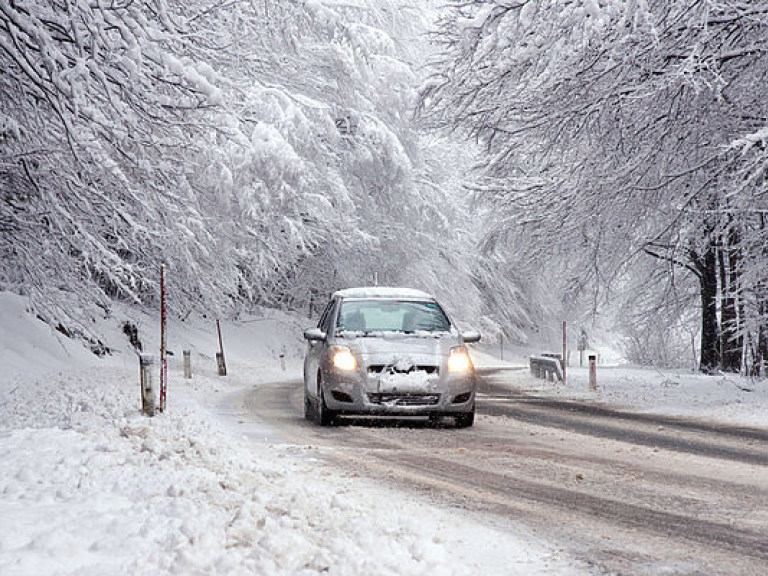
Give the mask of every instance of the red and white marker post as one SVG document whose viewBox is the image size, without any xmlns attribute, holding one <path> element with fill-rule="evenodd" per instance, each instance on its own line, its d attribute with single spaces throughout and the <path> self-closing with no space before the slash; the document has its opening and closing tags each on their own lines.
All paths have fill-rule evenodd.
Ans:
<svg viewBox="0 0 768 576">
<path fill-rule="evenodd" d="M 167 322 L 166 299 L 166 295 L 164 273 L 164 265 L 161 265 L 160 272 L 161 320 L 160 358 L 160 379 L 159 402 L 159 411 L 164 413 L 166 405 L 167 377 Z"/>
</svg>

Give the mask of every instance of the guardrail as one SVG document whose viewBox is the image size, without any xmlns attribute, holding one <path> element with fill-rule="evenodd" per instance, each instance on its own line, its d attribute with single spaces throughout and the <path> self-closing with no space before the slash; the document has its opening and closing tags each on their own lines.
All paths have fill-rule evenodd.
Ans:
<svg viewBox="0 0 768 576">
<path fill-rule="evenodd" d="M 556 377 L 558 381 L 562 381 L 563 377 L 560 360 L 556 357 L 546 356 L 532 356 L 529 358 L 531 375 L 538 378 L 554 381 Z"/>
</svg>

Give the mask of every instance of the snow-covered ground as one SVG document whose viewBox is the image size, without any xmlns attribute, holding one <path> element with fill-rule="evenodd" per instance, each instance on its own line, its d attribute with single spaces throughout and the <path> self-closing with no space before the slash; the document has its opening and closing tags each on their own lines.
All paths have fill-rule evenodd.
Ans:
<svg viewBox="0 0 768 576">
<path fill-rule="evenodd" d="M 520 525 L 490 525 L 456 510 L 440 509 L 425 501 L 334 468 L 320 460 L 311 446 L 286 443 L 222 410 L 228 399 L 247 387 L 299 375 L 303 346 L 300 329 L 309 321 L 276 312 L 222 325 L 230 375 L 223 379 L 215 375 L 216 328 L 212 321 L 172 322 L 169 338 L 170 350 L 168 411 L 152 419 L 139 415 L 138 361 L 121 330 L 123 319 L 133 320 L 147 349 L 156 351 L 159 328 L 155 319 L 127 310 L 99 323 L 115 353 L 102 360 L 28 314 L 24 298 L 0 292 L 0 525 L 0 575 L 72 574 L 462 574 L 575 574 L 581 567 L 554 544 L 542 541 Z M 722 376 L 710 377 L 637 368 L 599 367 L 597 392 L 588 391 L 586 369 L 573 368 L 567 385 L 530 380 L 528 384 L 544 393 L 626 405 L 638 410 L 670 412 L 762 426 L 768 405 L 767 383 Z M 193 379 L 182 379 L 181 352 L 184 348 L 193 351 Z M 477 353 L 478 364 L 498 363 L 491 356 Z M 286 355 L 286 371 L 281 370 L 280 353 Z"/>
<path fill-rule="evenodd" d="M 597 391 L 589 391 L 589 377 L 587 368 L 571 367 L 566 386 L 548 385 L 538 380 L 538 386 L 553 395 L 577 399 L 587 399 L 640 412 L 673 415 L 715 421 L 721 423 L 759 427 L 768 426 L 768 381 L 743 378 L 730 374 L 709 376 L 684 370 L 657 370 L 633 366 L 598 366 L 597 371 Z"/>
<path fill-rule="evenodd" d="M 554 545 L 541 541 L 522 527 L 490 527 L 457 511 L 439 509 L 426 502 L 335 469 L 318 459 L 312 447 L 258 438 L 258 424 L 245 435 L 236 419 L 219 408 L 229 395 L 252 385 L 298 375 L 303 347 L 300 319 L 279 313 L 222 326 L 230 376 L 216 377 L 214 357 L 218 344 L 212 324 L 172 322 L 168 346 L 176 353 L 170 360 L 168 410 L 152 419 L 139 415 L 138 360 L 128 346 L 120 344 L 112 358 L 100 359 L 26 313 L 24 299 L 0 292 L 0 362 L 4 367 L 0 392 L 0 575 L 266 574 L 573 574 L 575 564 Z M 142 339 L 156 349 L 156 322 L 133 313 Z M 193 352 L 193 379 L 183 380 L 180 353 L 185 348 Z M 127 340 L 120 332 L 121 321 L 114 318 L 106 324 L 110 346 Z M 287 355 L 287 371 L 281 370 L 280 353 Z"/>
<path fill-rule="evenodd" d="M 689 370 L 643 367 L 618 362 L 619 356 L 609 348 L 591 352 L 601 358 L 610 358 L 610 363 L 596 365 L 596 390 L 590 390 L 587 354 L 582 367 L 578 367 L 578 355 L 567 368 L 566 383 L 546 381 L 525 376 L 525 387 L 541 395 L 570 400 L 585 400 L 635 412 L 672 415 L 738 426 L 768 427 L 768 380 L 743 377 L 733 374 L 706 375 Z M 528 361 L 524 351 L 518 349 L 506 352 L 505 358 L 513 358 L 505 362 L 498 361 L 498 349 L 491 349 L 489 354 L 475 352 L 475 364 L 488 367 L 501 367 L 518 366 L 528 371 Z"/>
</svg>

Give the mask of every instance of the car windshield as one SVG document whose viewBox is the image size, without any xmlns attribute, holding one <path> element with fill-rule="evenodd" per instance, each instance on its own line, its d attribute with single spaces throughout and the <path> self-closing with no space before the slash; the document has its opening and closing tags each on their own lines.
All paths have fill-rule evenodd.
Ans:
<svg viewBox="0 0 768 576">
<path fill-rule="evenodd" d="M 413 301 L 386 299 L 366 299 L 364 300 L 346 300 L 342 303 L 337 322 L 337 332 L 362 332 L 368 334 L 379 332 L 401 332 L 406 333 L 429 332 L 450 332 L 450 322 L 440 306 L 434 301 Z"/>
</svg>

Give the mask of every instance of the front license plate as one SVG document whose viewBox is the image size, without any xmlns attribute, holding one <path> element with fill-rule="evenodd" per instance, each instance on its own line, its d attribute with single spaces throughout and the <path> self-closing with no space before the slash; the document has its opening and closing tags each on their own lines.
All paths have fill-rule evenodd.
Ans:
<svg viewBox="0 0 768 576">
<path fill-rule="evenodd" d="M 382 375 L 379 380 L 379 391 L 384 392 L 399 392 L 403 393 L 414 392 L 428 392 L 431 388 L 427 372 L 412 372 L 405 374 L 395 373 Z"/>
</svg>

